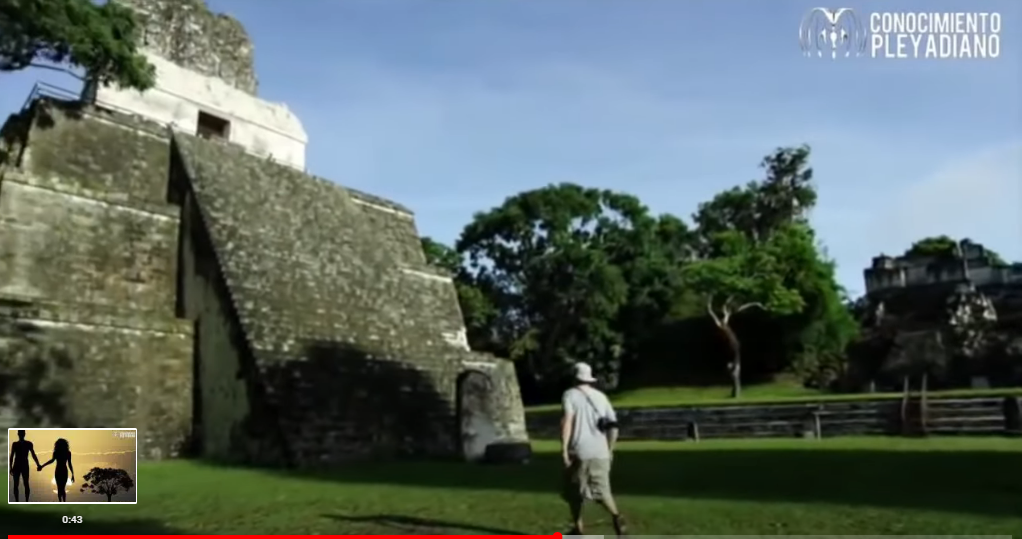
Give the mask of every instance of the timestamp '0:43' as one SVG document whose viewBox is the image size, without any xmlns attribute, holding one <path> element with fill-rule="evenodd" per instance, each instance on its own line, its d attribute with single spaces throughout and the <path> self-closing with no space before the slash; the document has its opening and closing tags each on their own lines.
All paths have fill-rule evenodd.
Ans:
<svg viewBox="0 0 1022 539">
<path fill-rule="evenodd" d="M 61 519 L 63 524 L 79 524 L 83 523 L 83 516 L 62 516 Z"/>
</svg>

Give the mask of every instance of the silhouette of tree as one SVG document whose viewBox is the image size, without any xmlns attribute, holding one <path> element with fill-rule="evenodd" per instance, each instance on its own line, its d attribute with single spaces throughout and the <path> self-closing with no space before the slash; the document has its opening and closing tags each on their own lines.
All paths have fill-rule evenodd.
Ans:
<svg viewBox="0 0 1022 539">
<path fill-rule="evenodd" d="M 106 496 L 108 502 L 112 501 L 112 497 L 122 491 L 126 491 L 132 489 L 134 485 L 133 481 L 125 469 L 103 468 L 93 467 L 84 477 L 85 482 L 81 487 L 81 492 L 89 491 L 95 494 L 101 494 Z"/>
</svg>

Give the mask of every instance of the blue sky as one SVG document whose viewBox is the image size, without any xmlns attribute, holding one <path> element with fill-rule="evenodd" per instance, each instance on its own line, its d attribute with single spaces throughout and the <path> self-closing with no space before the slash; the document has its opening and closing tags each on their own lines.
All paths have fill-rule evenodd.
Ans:
<svg viewBox="0 0 1022 539">
<path fill-rule="evenodd" d="M 309 134 L 309 169 L 318 175 L 401 202 L 416 211 L 420 232 L 450 243 L 475 212 L 495 206 L 516 192 L 564 180 L 636 194 L 654 211 L 688 217 L 699 203 L 728 187 L 760 177 L 757 162 L 776 146 L 810 143 L 821 200 L 812 218 L 829 253 L 839 262 L 839 280 L 854 292 L 862 292 L 862 270 L 879 252 L 898 253 L 919 237 L 937 234 L 971 237 L 1013 259 L 1022 260 L 1022 4 L 1010 0 L 930 1 L 847 1 L 857 11 L 997 11 L 1003 15 L 1000 58 L 962 61 L 803 58 L 798 47 L 798 24 L 815 2 L 787 0 L 214 0 L 209 5 L 241 20 L 253 36 L 262 97 L 287 103 L 302 119 Z M 19 108 L 36 80 L 73 84 L 44 70 L 0 75 L 0 112 Z"/>
</svg>

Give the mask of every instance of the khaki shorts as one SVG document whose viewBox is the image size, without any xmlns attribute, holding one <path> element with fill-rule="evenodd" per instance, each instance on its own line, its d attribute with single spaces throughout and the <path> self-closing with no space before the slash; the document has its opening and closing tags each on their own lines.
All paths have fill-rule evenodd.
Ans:
<svg viewBox="0 0 1022 539">
<path fill-rule="evenodd" d="M 610 482 L 611 459 L 599 459 L 581 460 L 573 459 L 571 465 L 565 471 L 565 477 L 563 495 L 566 502 L 575 503 L 585 500 L 602 501 L 612 501 Z"/>
</svg>

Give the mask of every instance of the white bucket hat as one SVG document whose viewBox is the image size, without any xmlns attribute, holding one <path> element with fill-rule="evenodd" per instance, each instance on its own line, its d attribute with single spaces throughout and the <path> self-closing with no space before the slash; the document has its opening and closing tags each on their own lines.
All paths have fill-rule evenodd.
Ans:
<svg viewBox="0 0 1022 539">
<path fill-rule="evenodd" d="M 580 382 L 589 383 L 594 383 L 597 381 L 593 376 L 591 366 L 583 362 L 579 362 L 574 365 L 575 379 Z"/>
</svg>

